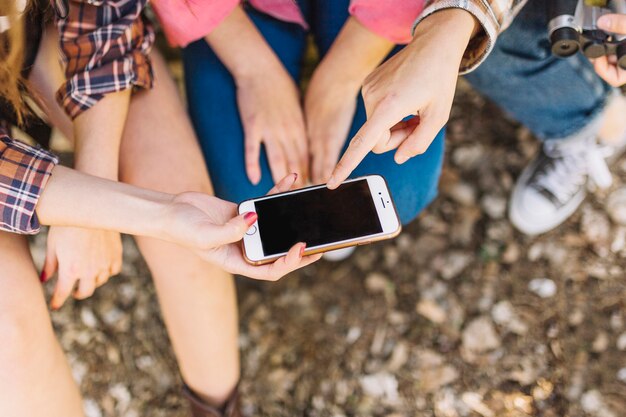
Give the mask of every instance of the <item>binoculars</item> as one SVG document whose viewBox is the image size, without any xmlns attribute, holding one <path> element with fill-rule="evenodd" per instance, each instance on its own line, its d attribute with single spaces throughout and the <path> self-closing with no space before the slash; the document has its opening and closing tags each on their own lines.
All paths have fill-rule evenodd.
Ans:
<svg viewBox="0 0 626 417">
<path fill-rule="evenodd" d="M 611 13 L 626 14 L 626 0 L 579 0 L 575 6 L 573 0 L 547 0 L 548 13 L 550 17 L 549 26 L 549 36 L 551 44 L 552 54 L 564 58 L 572 56 L 581 50 L 587 58 L 594 59 L 604 56 L 615 55 L 619 67 L 626 70 L 626 36 L 603 31 L 597 27 L 597 21 L 600 16 Z"/>
</svg>

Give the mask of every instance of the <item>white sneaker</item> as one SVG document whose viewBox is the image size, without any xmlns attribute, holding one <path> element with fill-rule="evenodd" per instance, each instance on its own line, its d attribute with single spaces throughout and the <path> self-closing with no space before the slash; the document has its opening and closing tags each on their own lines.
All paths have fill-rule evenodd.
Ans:
<svg viewBox="0 0 626 417">
<path fill-rule="evenodd" d="M 594 136 L 590 138 L 561 141 L 554 140 L 545 142 L 539 154 L 524 170 L 515 185 L 509 208 L 509 217 L 514 226 L 522 232 L 529 235 L 544 233 L 561 224 L 574 213 L 586 196 L 588 181 L 600 188 L 608 188 L 612 182 L 612 177 L 605 160 L 616 152 L 616 148 L 598 144 Z"/>
</svg>

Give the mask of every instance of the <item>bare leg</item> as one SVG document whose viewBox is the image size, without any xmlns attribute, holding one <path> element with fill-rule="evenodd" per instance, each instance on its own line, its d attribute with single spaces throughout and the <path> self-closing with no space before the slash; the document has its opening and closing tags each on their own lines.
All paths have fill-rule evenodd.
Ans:
<svg viewBox="0 0 626 417">
<path fill-rule="evenodd" d="M 7 417 L 40 416 L 53 417 L 76 417 L 83 416 L 80 395 L 60 346 L 54 335 L 41 287 L 29 251 L 26 238 L 0 231 L 0 264 L 2 268 L 0 275 L 0 375 L 0 416 Z"/>
<path fill-rule="evenodd" d="M 237 341 L 237 311 L 235 290 L 232 276 L 201 260 L 187 249 L 152 239 L 138 238 L 138 244 L 152 272 L 161 304 L 164 317 L 184 379 L 191 388 L 211 403 L 220 404 L 227 398 L 239 379 L 239 359 Z M 193 130 L 173 82 L 160 55 L 156 53 L 152 56 L 157 83 L 153 90 L 138 93 L 133 97 L 121 149 L 121 179 L 125 182 L 148 188 L 174 193 L 191 190 L 211 193 L 210 181 Z"/>
</svg>

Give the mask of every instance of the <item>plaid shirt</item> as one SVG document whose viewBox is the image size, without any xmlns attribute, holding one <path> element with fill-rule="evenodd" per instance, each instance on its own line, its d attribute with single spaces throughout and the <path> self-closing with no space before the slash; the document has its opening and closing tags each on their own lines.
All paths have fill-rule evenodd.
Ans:
<svg viewBox="0 0 626 417">
<path fill-rule="evenodd" d="M 60 35 L 60 43 L 66 66 L 66 83 L 57 91 L 57 99 L 72 119 L 92 107 L 108 93 L 116 92 L 132 88 L 151 88 L 153 80 L 152 71 L 148 54 L 154 42 L 154 33 L 150 25 L 141 13 L 149 0 L 54 0 L 58 17 L 57 21 Z"/>
<path fill-rule="evenodd" d="M 33 234 L 39 231 L 40 225 L 35 212 L 35 208 L 41 193 L 47 182 L 54 167 L 58 162 L 57 158 L 43 149 L 31 147 L 20 142 L 10 139 L 6 128 L 0 127 L 0 230 L 25 234 Z"/>
<path fill-rule="evenodd" d="M 461 63 L 461 72 L 466 73 L 476 69 L 487 57 L 492 50 L 499 34 L 506 29 L 516 15 L 527 2 L 529 0 L 426 0 L 425 8 L 417 21 L 415 25 L 428 16 L 440 10 L 451 8 L 461 8 L 468 11 L 479 21 L 483 28 L 483 32 L 471 41 Z"/>
<path fill-rule="evenodd" d="M 94 105 L 108 93 L 134 88 L 151 88 L 153 81 L 152 70 L 148 54 L 154 41 L 154 32 L 141 13 L 149 0 L 51 0 L 57 13 L 61 47 L 66 65 L 66 82 L 57 93 L 57 98 L 70 117 L 74 118 Z M 58 160 L 54 155 L 42 149 L 32 147 L 10 138 L 8 127 L 0 121 L 0 230 L 25 234 L 35 234 L 41 228 L 35 212 L 36 204 Z"/>
</svg>

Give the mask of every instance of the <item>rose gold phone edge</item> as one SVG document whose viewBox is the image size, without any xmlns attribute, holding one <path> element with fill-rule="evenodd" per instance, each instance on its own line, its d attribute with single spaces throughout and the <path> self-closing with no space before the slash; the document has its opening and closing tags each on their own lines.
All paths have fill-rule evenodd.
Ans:
<svg viewBox="0 0 626 417">
<path fill-rule="evenodd" d="M 309 256 L 317 254 L 350 247 L 362 246 L 381 241 L 395 238 L 401 233 L 403 229 L 395 202 L 389 192 L 390 198 L 392 198 L 394 212 L 398 220 L 398 228 L 389 234 L 378 236 L 374 238 L 370 236 L 363 237 L 364 241 L 355 241 L 340 243 L 326 247 L 309 250 L 305 248 L 304 256 Z M 245 261 L 251 265 L 255 266 L 259 266 L 272 263 L 286 255 L 284 254 L 261 260 L 256 261 L 248 258 L 245 248 L 243 238 L 240 244 Z M 281 193 L 273 194 L 272 197 L 293 193 L 295 191 L 302 191 L 312 188 L 320 188 L 319 184 L 295 190 L 286 191 Z M 240 206 L 247 202 L 270 196 L 264 196 L 247 199 L 238 204 L 238 214 Z M 372 175 L 365 176 L 349 179 L 350 182 L 366 179 Z M 388 191 L 390 189 L 385 178 L 380 175 L 374 175 L 382 178 Z"/>
</svg>

